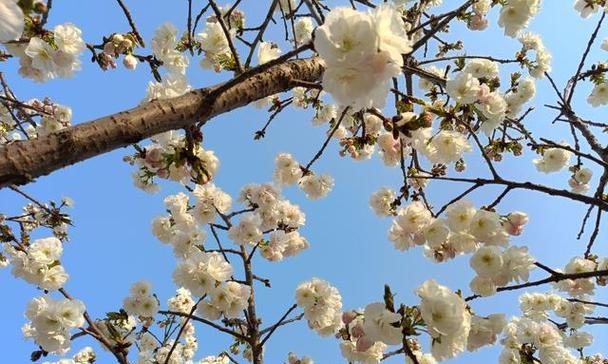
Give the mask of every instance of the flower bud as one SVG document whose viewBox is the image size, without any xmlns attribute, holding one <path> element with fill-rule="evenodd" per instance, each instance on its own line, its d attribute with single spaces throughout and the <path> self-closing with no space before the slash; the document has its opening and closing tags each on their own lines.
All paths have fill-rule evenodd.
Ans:
<svg viewBox="0 0 608 364">
<path fill-rule="evenodd" d="M 356 338 L 363 336 L 365 334 L 362 325 L 359 323 L 358 322 L 351 330 L 352 336 Z"/>
<path fill-rule="evenodd" d="M 347 311 L 342 313 L 342 322 L 346 325 L 350 324 L 356 317 L 356 313 L 353 311 Z"/>
<path fill-rule="evenodd" d="M 104 44 L 103 51 L 106 54 L 110 55 L 114 55 L 116 50 L 116 49 L 113 43 L 112 42 L 108 42 Z"/>
<path fill-rule="evenodd" d="M 356 350 L 359 352 L 364 352 L 368 350 L 374 343 L 374 341 L 373 341 L 366 336 L 362 336 L 357 340 L 356 345 Z"/>
<path fill-rule="evenodd" d="M 126 68 L 130 70 L 135 70 L 138 64 L 138 59 L 131 54 L 129 54 L 125 56 L 123 60 L 123 64 L 125 67 Z"/>
<path fill-rule="evenodd" d="M 112 38 L 112 42 L 119 44 L 123 42 L 125 38 L 120 34 L 114 34 Z"/>
</svg>

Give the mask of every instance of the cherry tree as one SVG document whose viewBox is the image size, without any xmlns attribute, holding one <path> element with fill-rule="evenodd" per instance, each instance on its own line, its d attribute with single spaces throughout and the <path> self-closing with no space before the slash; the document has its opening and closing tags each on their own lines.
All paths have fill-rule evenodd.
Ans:
<svg viewBox="0 0 608 364">
<path fill-rule="evenodd" d="M 18 76 L 42 84 L 76 76 L 82 68 L 95 68 L 111 77 L 115 67 L 149 72 L 151 80 L 139 106 L 90 121 L 72 124 L 72 108 L 41 95 L 41 99 L 18 99 L 19 84 L 11 84 L 0 70 L 0 185 L 23 198 L 23 210 L 0 213 L 0 266 L 41 291 L 25 308 L 24 336 L 32 341 L 32 362 L 62 356 L 56 363 L 94 363 L 99 351 L 109 352 L 118 364 L 262 363 L 269 340 L 288 325 L 308 325 L 312 334 L 334 341 L 343 358 L 317 358 L 323 362 L 432 364 L 492 345 L 500 346 L 499 363 L 607 363 L 607 359 L 586 349 L 592 344 L 591 325 L 608 324 L 600 310 L 608 306 L 594 296 L 608 283 L 608 258 L 596 254 L 604 213 L 608 208 L 608 147 L 604 136 L 608 123 L 576 110 L 586 103 L 594 108 L 608 104 L 607 64 L 590 56 L 596 48 L 608 51 L 608 42 L 600 37 L 608 8 L 607 0 L 579 0 L 558 5 L 595 24 L 592 32 L 571 51 L 578 64 L 563 85 L 552 77 L 552 57 L 541 36 L 526 29 L 542 8 L 541 0 L 402 0 L 380 1 L 279 0 L 259 1 L 265 15 L 252 21 L 243 9 L 247 0 L 221 3 L 215 0 L 174 2 L 185 9 L 184 25 L 159 24 L 152 39 L 144 39 L 125 0 L 116 0 L 128 30 L 112 29 L 101 39 L 88 39 L 86 25 L 53 24 L 53 0 L 0 0 L 0 63 L 18 65 Z M 337 147 L 344 163 L 377 158 L 399 175 L 399 183 L 355 198 L 368 200 L 373 214 L 392 221 L 384 238 L 397 250 L 440 264 L 456 259 L 466 259 L 475 278 L 457 287 L 447 287 L 440 277 L 430 277 L 415 290 L 416 300 L 406 300 L 387 284 L 361 308 L 344 307 L 339 289 L 330 282 L 314 276 L 293 288 L 293 297 L 274 297 L 285 309 L 276 318 L 260 317 L 257 295 L 272 295 L 272 277 L 259 276 L 257 267 L 291 259 L 311 246 L 301 230 L 306 221 L 305 211 L 281 192 L 296 185 L 306 199 L 319 200 L 340 187 L 331 175 L 315 168 L 331 147 Z M 112 311 L 94 318 L 83 301 L 68 292 L 69 273 L 62 264 L 62 255 L 71 230 L 70 198 L 45 202 L 28 192 L 28 185 L 42 176 L 122 147 L 131 148 L 123 160 L 131 166 L 134 185 L 148 193 L 163 194 L 163 186 L 178 185 L 181 192 L 166 195 L 150 228 L 158 241 L 171 247 L 177 261 L 172 277 L 176 290 L 174 297 L 158 297 L 151 282 L 133 280 L 131 289 Z M 267 183 L 250 183 L 243 177 L 241 193 L 231 197 L 213 178 L 221 173 L 219 157 L 205 145 L 206 126 L 213 118 L 249 104 L 267 111 L 267 120 L 253 136 L 257 140 L 272 138 L 272 125 L 287 109 L 295 109 L 327 132 L 310 159 L 298 160 L 288 151 L 276 151 L 274 170 Z M 507 211 L 500 206 L 518 189 L 584 206 L 578 236 L 563 238 L 581 240 L 580 253 L 556 268 L 542 262 L 552 254 L 551 249 L 541 250 L 546 256 L 533 256 L 522 237 L 528 221 L 525 203 L 519 210 Z M 510 59 L 469 52 L 464 33 L 482 31 L 494 23 L 505 33 L 499 41 L 519 45 Z M 477 313 L 476 302 L 511 291 L 519 292 L 519 312 Z M 203 327 L 232 340 L 223 352 L 198 351 Z M 214 85 L 192 85 L 185 72 L 189 67 L 222 75 L 225 81 Z M 539 175 L 523 179 L 510 178 L 504 160 L 521 165 L 532 163 Z M 286 364 L 312 363 L 304 340 L 296 353 L 285 352 Z M 541 83 L 551 86 L 553 102 L 535 105 L 536 87 Z M 429 193 L 428 183 L 439 184 L 453 197 L 442 202 Z M 468 199 L 474 192 L 501 189 L 481 205 Z M 537 107 L 549 108 L 555 118 L 530 122 Z M 535 182 L 540 175 L 556 173 L 550 184 Z M 78 345 L 83 336 L 95 340 L 97 348 Z M 467 166 L 467 159 L 481 166 Z"/>
</svg>

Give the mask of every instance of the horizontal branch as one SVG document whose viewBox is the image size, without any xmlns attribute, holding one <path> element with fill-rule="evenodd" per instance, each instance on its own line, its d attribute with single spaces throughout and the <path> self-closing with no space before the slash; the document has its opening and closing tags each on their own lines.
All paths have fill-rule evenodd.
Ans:
<svg viewBox="0 0 608 364">
<path fill-rule="evenodd" d="M 167 311 L 159 311 L 160 314 L 168 315 L 181 316 L 179 317 L 189 318 L 194 321 L 202 323 L 234 337 L 244 341 L 249 342 L 249 338 L 237 332 L 224 327 L 209 320 L 191 314 L 175 311 L 165 310 Z"/>
<path fill-rule="evenodd" d="M 596 206 L 602 210 L 608 210 L 608 202 L 602 199 L 572 192 L 562 189 L 558 189 L 530 182 L 521 182 L 508 180 L 500 178 L 498 179 L 472 178 L 445 177 L 439 176 L 430 176 L 416 175 L 412 177 L 423 179 L 430 179 L 457 182 L 471 183 L 475 185 L 501 185 L 509 187 L 512 189 L 521 189 L 541 192 L 553 196 L 558 196 L 585 203 L 586 204 Z"/>
<path fill-rule="evenodd" d="M 204 121 L 268 96 L 294 88 L 291 79 L 314 82 L 320 79 L 324 69 L 318 58 L 311 58 L 287 61 L 284 56 L 280 58 L 242 73 L 230 81 L 212 87 L 194 90 L 182 96 L 166 100 L 154 100 L 131 109 L 78 125 L 35 139 L 13 142 L 0 149 L 0 188 L 15 184 L 24 184 L 30 182 L 35 178 L 49 174 L 59 169 L 107 152 L 136 143 L 159 133 L 183 128 L 199 121 Z M 300 51 L 308 48 L 301 47 Z"/>
<path fill-rule="evenodd" d="M 568 274 L 562 273 L 557 272 L 546 278 L 534 281 L 531 281 L 520 284 L 510 286 L 498 287 L 496 292 L 510 291 L 517 290 L 525 288 L 537 286 L 550 283 L 555 283 L 566 280 L 571 280 L 589 278 L 600 277 L 604 277 L 608 276 L 608 270 L 598 270 L 596 271 L 592 271 Z M 474 295 L 466 298 L 465 301 L 469 301 L 482 297 L 478 295 Z"/>
</svg>

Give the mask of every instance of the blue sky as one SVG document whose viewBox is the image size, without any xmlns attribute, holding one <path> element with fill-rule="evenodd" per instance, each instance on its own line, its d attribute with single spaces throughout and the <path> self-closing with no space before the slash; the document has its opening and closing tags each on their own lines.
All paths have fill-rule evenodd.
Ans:
<svg viewBox="0 0 608 364">
<path fill-rule="evenodd" d="M 314 168 L 318 172 L 329 172 L 336 180 L 335 189 L 323 200 L 310 202 L 297 189 L 287 188 L 284 195 L 301 206 L 308 219 L 302 233 L 311 243 L 311 248 L 300 255 L 279 263 L 254 260 L 257 274 L 271 279 L 273 288 L 257 287 L 258 308 L 266 325 L 275 322 L 294 301 L 294 289 L 301 282 L 315 276 L 326 279 L 340 290 L 345 308 L 357 308 L 381 299 L 384 284 L 390 284 L 398 301 L 412 305 L 418 303 L 413 290 L 430 277 L 454 289 L 468 290 L 468 283 L 474 274 L 464 256 L 438 266 L 424 258 L 420 248 L 403 253 L 396 251 L 386 238 L 390 220 L 376 218 L 368 206 L 369 194 L 384 186 L 399 188 L 400 169 L 386 168 L 378 158 L 362 162 L 339 157 L 334 142 Z M 150 195 L 135 188 L 130 179 L 131 167 L 120 160 L 132 149 L 122 149 L 64 169 L 25 187 L 27 191 L 44 201 L 70 195 L 77 203 L 71 212 L 74 222 L 62 261 L 71 276 L 66 287 L 74 296 L 82 299 L 93 316 L 119 309 L 132 283 L 142 279 L 150 281 L 162 301 L 173 295 L 176 289 L 170 277 L 176 262 L 169 247 L 161 244 L 150 233 L 150 220 L 163 213 L 163 197 L 182 190 L 178 184 L 163 184 L 160 194 Z M 324 129 L 312 127 L 310 111 L 287 110 L 276 119 L 264 140 L 254 142 L 253 135 L 266 121 L 267 114 L 250 106 L 216 118 L 205 127 L 205 148 L 215 151 L 222 163 L 214 183 L 233 195 L 246 183 L 271 181 L 274 156 L 280 152 L 290 152 L 301 162 L 309 161 L 324 141 Z M 134 106 L 143 98 L 150 75 L 144 64 L 133 73 L 120 68 L 105 73 L 89 62 L 88 54 L 83 54 L 83 69 L 71 80 L 57 80 L 41 85 L 16 77 L 14 60 L 0 65 L 15 93 L 23 99 L 50 96 L 54 101 L 73 107 L 75 124 Z M 528 245 L 533 255 L 548 266 L 561 267 L 573 256 L 583 252 L 587 240 L 577 241 L 576 236 L 585 206 L 531 192 L 515 191 L 499 207 L 499 212 L 522 210 L 530 214 L 530 222 L 523 235 L 512 240 L 515 245 Z M 573 10 L 570 1 L 546 1 L 529 29 L 541 34 L 553 57 L 554 77 L 560 86 L 574 71 L 596 19 L 581 20 Z M 35 346 L 21 337 L 20 328 L 26 321 L 23 312 L 26 304 L 39 291 L 20 280 L 15 280 L 7 269 L 0 271 L 0 278 L 5 296 L 0 302 L 1 338 L 5 362 L 26 363 Z M 130 30 L 117 4 L 112 1 L 72 1 L 56 1 L 49 22 L 51 26 L 69 21 L 81 27 L 88 42 L 98 42 L 104 34 Z M 311 356 L 319 363 L 342 362 L 336 339 L 319 337 L 302 322 L 279 330 L 269 342 L 266 352 L 266 363 L 281 363 L 289 350 Z M 155 28 L 167 20 L 184 30 L 188 1 L 127 1 L 145 39 L 149 43 Z M 490 16 L 490 28 L 482 33 L 465 32 L 460 25 L 454 27 L 455 37 L 464 37 L 470 55 L 483 54 L 509 59 L 519 47 L 519 42 L 502 36 L 493 10 Z M 536 133 L 559 140 L 568 136 L 563 125 L 551 124 L 553 113 L 541 106 L 555 99 L 546 80 L 537 82 L 536 109 L 525 122 Z M 534 156 L 529 152 L 517 160 L 509 157 L 498 166 L 505 176 L 565 187 L 568 177 L 566 172 L 546 176 L 536 172 L 530 161 Z M 498 312 L 517 313 L 517 294 L 504 294 L 472 303 L 472 307 L 481 315 Z M 203 327 L 197 327 L 199 334 L 199 357 L 213 354 L 226 349 L 227 339 Z M 434 205 L 441 205 L 463 190 L 463 185 L 433 181 L 427 193 Z M 201 69 L 194 59 L 189 70 L 190 83 L 196 88 L 211 85 L 229 76 Z M 589 109 L 584 101 L 590 86 L 580 85 L 576 106 L 586 118 L 601 119 L 607 115 L 605 109 Z M 6 190 L 0 190 L 0 211 L 9 214 L 17 212 L 24 203 L 22 198 Z M 494 362 L 498 348 L 485 348 L 472 355 L 465 354 L 449 363 Z M 255 1 L 243 1 L 249 25 L 257 25 L 264 9 Z M 490 203 L 501 190 L 488 187 L 472 195 L 471 199 L 478 205 Z M 469 156 L 467 175 L 488 173 L 478 157 Z M 269 40 L 282 41 L 283 31 L 280 24 L 270 32 Z M 605 236 L 600 235 L 595 253 L 606 256 Z M 598 333 L 594 350 L 598 351 L 608 335 Z M 591 53 L 593 61 L 606 59 L 597 46 Z M 91 342 L 80 338 L 72 346 L 77 349 Z M 112 362 L 108 355 L 100 352 L 100 363 Z M 600 289 L 597 300 L 608 299 Z M 403 359 L 394 358 L 386 363 L 400 363 Z M 532 277 L 543 277 L 542 272 L 534 272 Z M 608 31 L 601 31 L 600 38 L 608 36 Z M 457 1 L 446 1 L 451 7 Z"/>
</svg>

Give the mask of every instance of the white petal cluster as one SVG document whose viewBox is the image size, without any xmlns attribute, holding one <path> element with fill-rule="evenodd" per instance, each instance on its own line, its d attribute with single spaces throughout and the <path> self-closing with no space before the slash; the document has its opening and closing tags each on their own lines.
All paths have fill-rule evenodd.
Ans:
<svg viewBox="0 0 608 364">
<path fill-rule="evenodd" d="M 263 232 L 261 228 L 262 220 L 258 214 L 249 213 L 242 216 L 238 223 L 232 226 L 229 230 L 229 238 L 238 244 L 242 245 L 246 244 L 255 245 L 263 239 Z"/>
<path fill-rule="evenodd" d="M 294 26 L 295 30 L 295 37 L 297 45 L 301 45 L 309 42 L 312 38 L 312 33 L 314 29 L 313 20 L 309 17 L 299 17 Z"/>
<path fill-rule="evenodd" d="M 309 242 L 296 231 L 287 232 L 280 230 L 271 233 L 268 241 L 259 245 L 260 253 L 264 258 L 270 261 L 280 261 L 287 257 L 294 256 L 298 254 L 309 247 Z"/>
<path fill-rule="evenodd" d="M 171 74 L 184 76 L 189 63 L 188 58 L 176 49 L 179 41 L 178 32 L 176 28 L 172 24 L 167 22 L 160 26 L 156 31 L 152 41 L 152 47 L 153 53 L 157 58 L 163 62 L 163 65 Z"/>
<path fill-rule="evenodd" d="M 372 342 L 382 342 L 388 345 L 394 345 L 401 344 L 403 340 L 403 335 L 401 331 L 401 315 L 387 310 L 384 303 L 377 302 L 366 305 L 364 312 L 363 329 L 365 337 Z"/>
<path fill-rule="evenodd" d="M 470 260 L 470 265 L 477 274 L 470 284 L 471 290 L 476 294 L 483 296 L 490 296 L 495 294 L 498 286 L 504 286 L 513 281 L 519 282 L 528 280 L 530 271 L 535 268 L 533 257 L 529 255 L 527 247 L 520 247 L 510 246 L 504 251 L 496 246 L 482 246 L 473 255 Z"/>
<path fill-rule="evenodd" d="M 573 279 L 563 280 L 555 283 L 556 288 L 567 293 L 571 296 L 575 297 L 584 298 L 594 293 L 595 285 L 595 278 L 580 278 L 578 279 Z M 564 268 L 564 273 L 569 274 L 574 274 L 586 272 L 592 272 L 598 269 L 598 265 L 592 260 L 581 257 L 573 257 Z"/>
<path fill-rule="evenodd" d="M 480 81 L 470 73 L 466 72 L 461 72 L 453 79 L 448 80 L 446 84 L 446 90 L 449 96 L 461 104 L 471 104 L 477 101 L 480 90 Z"/>
<path fill-rule="evenodd" d="M 43 364 L 89 364 L 94 362 L 97 358 L 95 353 L 92 348 L 87 346 L 82 349 L 77 353 L 70 359 L 65 358 L 60 360 L 56 362 L 43 362 Z"/>
<path fill-rule="evenodd" d="M 285 153 L 281 153 L 276 156 L 275 161 L 275 170 L 273 176 L 274 181 L 279 185 L 292 185 L 298 182 L 302 176 L 302 170 L 299 163 L 291 154 Z"/>
<path fill-rule="evenodd" d="M 505 95 L 505 100 L 507 104 L 507 115 L 511 117 L 516 117 L 521 111 L 524 105 L 534 97 L 536 93 L 536 89 L 534 80 L 527 78 L 521 81 L 520 81 L 516 89 L 511 91 Z"/>
<path fill-rule="evenodd" d="M 540 8 L 541 0 L 506 0 L 504 3 L 499 15 L 498 23 L 500 27 L 504 28 L 505 35 L 512 37 L 514 37 L 523 29 L 527 27 L 530 21 L 538 12 Z"/>
<path fill-rule="evenodd" d="M 393 203 L 396 199 L 397 195 L 395 191 L 389 188 L 382 188 L 371 195 L 369 200 L 369 204 L 372 209 L 377 216 L 385 217 L 393 215 L 394 211 Z"/>
<path fill-rule="evenodd" d="M 347 311 L 342 316 L 342 320 L 349 335 L 340 342 L 340 349 L 343 357 L 350 363 L 378 364 L 382 360 L 384 352 L 388 346 L 383 341 L 374 341 L 367 336 L 364 330 L 364 321 L 363 312 Z"/>
<path fill-rule="evenodd" d="M 483 317 L 475 315 L 471 316 L 471 327 L 469 333 L 467 344 L 467 351 L 475 351 L 483 346 L 492 345 L 496 342 L 498 336 L 503 330 L 507 323 L 504 314 L 492 314 L 487 317 Z"/>
<path fill-rule="evenodd" d="M 286 364 L 314 364 L 314 362 L 310 357 L 306 356 L 299 358 L 297 354 L 296 354 L 292 352 L 288 353 L 288 358 Z"/>
<path fill-rule="evenodd" d="M 196 203 L 191 212 L 195 219 L 201 224 L 206 224 L 214 222 L 217 217 L 218 213 L 227 214 L 231 207 L 232 200 L 231 196 L 223 191 L 212 183 L 208 183 L 204 185 L 196 185 L 192 193 L 196 199 Z"/>
<path fill-rule="evenodd" d="M 230 360 L 228 356 L 222 354 L 218 356 L 210 356 L 203 359 L 199 362 L 196 364 L 229 364 Z"/>
<path fill-rule="evenodd" d="M 519 236 L 523 230 L 523 228 L 528 222 L 528 216 L 526 213 L 519 211 L 515 211 L 508 214 L 505 221 L 503 221 L 503 225 L 509 235 L 515 236 Z"/>
<path fill-rule="evenodd" d="M 411 51 L 411 43 L 407 36 L 406 29 L 400 14 L 394 7 L 384 4 L 375 9 L 373 13 L 366 13 L 348 8 L 334 8 L 327 17 L 324 24 L 315 30 L 314 47 L 326 64 L 327 68 L 323 77 L 323 87 L 342 106 L 351 106 L 356 110 L 372 107 L 383 107 L 389 88 L 389 80 L 400 73 L 403 62 L 402 54 Z"/>
<path fill-rule="evenodd" d="M 159 301 L 151 292 L 151 285 L 147 282 L 141 281 L 136 283 L 131 287 L 130 294 L 123 302 L 123 307 L 128 314 L 130 315 L 142 317 L 154 317 L 158 311 L 159 307 Z"/>
<path fill-rule="evenodd" d="M 230 50 L 228 39 L 220 24 L 213 19 L 208 19 L 205 27 L 202 32 L 197 34 L 197 40 L 201 42 L 201 48 L 205 53 L 204 57 L 200 62 L 201 67 L 208 69 L 212 69 L 218 72 L 223 69 L 232 67 L 234 61 L 233 56 Z M 231 39 L 236 36 L 236 28 L 231 28 L 228 33 Z"/>
<path fill-rule="evenodd" d="M 457 102 L 461 104 L 476 104 L 477 108 L 485 118 L 481 128 L 487 135 L 491 135 L 492 131 L 503 121 L 507 114 L 508 110 L 508 100 L 499 91 L 492 91 L 485 81 L 495 79 L 499 74 L 498 64 L 490 60 L 484 59 L 473 59 L 467 64 L 465 68 L 452 79 L 447 80 L 446 86 L 446 90 L 449 96 Z"/>
<path fill-rule="evenodd" d="M 329 175 L 325 174 L 321 175 L 313 174 L 308 174 L 300 179 L 299 186 L 306 195 L 306 197 L 312 200 L 316 200 L 324 197 L 330 192 L 334 185 L 334 179 Z"/>
<path fill-rule="evenodd" d="M 238 232 L 241 228 L 241 223 L 234 225 L 232 230 L 235 237 L 235 241 L 242 243 L 246 243 L 255 240 L 259 241 L 257 230 L 266 231 L 279 229 L 288 232 L 296 229 L 305 224 L 305 214 L 300 210 L 299 206 L 295 205 L 283 198 L 279 190 L 271 184 L 251 184 L 242 188 L 239 199 L 243 203 L 250 208 L 256 209 L 251 215 L 244 215 L 245 221 L 242 226 L 245 230 Z M 250 237 L 246 236 L 249 234 L 253 235 Z"/>
<path fill-rule="evenodd" d="M 12 44 L 6 47 L 10 54 L 19 58 L 20 63 L 19 74 L 23 77 L 31 79 L 37 82 L 45 82 L 51 79 L 58 78 L 71 78 L 74 72 L 80 70 L 81 64 L 79 57 L 82 52 L 85 48 L 81 30 L 71 23 L 55 26 L 52 32 L 55 47 L 38 37 L 32 37 L 27 44 Z"/>
<path fill-rule="evenodd" d="M 72 108 L 55 103 L 51 103 L 47 100 L 40 101 L 36 99 L 31 99 L 27 104 L 35 108 L 44 110 L 45 114 L 40 120 L 40 123 L 35 127 L 35 132 L 38 137 L 47 135 L 56 132 L 65 128 L 71 126 L 72 114 Z"/>
<path fill-rule="evenodd" d="M 386 350 L 386 345 L 381 342 L 377 342 L 375 343 L 365 350 L 358 350 L 355 342 L 349 340 L 347 341 L 341 341 L 340 346 L 341 353 L 346 360 L 350 363 L 377 364 L 382 360 L 384 353 L 385 348 Z"/>
<path fill-rule="evenodd" d="M 190 321 L 184 326 L 185 328 L 182 337 L 185 343 L 179 342 L 177 343 L 168 361 L 166 361 L 174 345 L 174 340 L 169 340 L 166 344 L 151 351 L 140 351 L 137 364 L 160 363 L 177 364 L 188 363 L 192 363 L 192 359 L 198 347 L 195 335 L 194 326 Z"/>
<path fill-rule="evenodd" d="M 451 358 L 464 351 L 469 333 L 471 324 L 471 316 L 467 310 L 464 302 L 461 297 L 453 292 L 448 288 L 439 284 L 433 280 L 426 280 L 416 291 L 417 295 L 422 299 L 419 308 L 421 315 L 433 340 L 431 351 L 436 360 L 443 360 Z"/>
<path fill-rule="evenodd" d="M 26 311 L 26 316 L 31 322 L 27 323 L 21 330 L 26 338 L 32 338 L 44 351 L 61 355 L 66 353 L 70 349 L 71 339 L 70 330 L 75 328 L 82 327 L 86 321 L 83 316 L 85 309 L 84 304 L 80 301 L 76 300 L 62 299 L 56 300 L 47 295 L 38 297 L 29 302 Z"/>
<path fill-rule="evenodd" d="M 326 336 L 334 334 L 339 328 L 341 324 L 342 304 L 341 297 L 337 289 L 329 284 L 328 282 L 314 277 L 312 280 L 302 283 L 297 287 L 295 296 L 298 306 L 304 309 L 304 314 L 310 328 L 314 330 L 321 336 Z"/>
<path fill-rule="evenodd" d="M 608 104 L 608 83 L 602 82 L 595 85 L 592 91 L 587 98 L 587 102 L 594 107 L 602 106 Z"/>
<path fill-rule="evenodd" d="M 226 281 L 232 276 L 233 270 L 232 266 L 217 252 L 199 252 L 194 253 L 187 258 L 179 262 L 173 274 L 173 279 L 176 284 L 189 290 L 196 296 L 201 296 L 212 293 L 218 284 Z"/>
<path fill-rule="evenodd" d="M 590 345 L 594 338 L 588 333 L 576 330 L 584 324 L 584 315 L 591 313 L 593 310 L 592 306 L 570 301 L 555 294 L 525 293 L 520 298 L 520 305 L 523 313 L 523 317 L 513 317 L 503 331 L 504 336 L 501 341 L 504 347 L 499 359 L 499 363 L 520 363 L 524 361 L 520 354 L 521 345 L 533 346 L 537 357 L 544 363 L 556 363 L 581 364 L 582 362 L 568 347 L 576 349 Z M 558 329 L 554 322 L 549 321 L 551 311 L 557 316 L 566 319 L 566 323 L 572 330 L 568 337 Z"/>
<path fill-rule="evenodd" d="M 197 309 L 201 316 L 211 320 L 218 320 L 222 315 L 226 318 L 237 318 L 241 316 L 243 312 L 247 307 L 251 292 L 251 288 L 247 285 L 231 281 L 223 283 L 212 289 L 208 295 L 208 299 L 201 302 Z"/>
<path fill-rule="evenodd" d="M 580 168 L 572 175 L 568 182 L 572 192 L 582 194 L 586 193 L 589 189 L 589 183 L 593 175 L 592 169 L 587 168 Z"/>
<path fill-rule="evenodd" d="M 160 188 L 155 182 L 155 177 L 176 181 L 186 184 L 190 182 L 198 176 L 198 172 L 193 170 L 188 163 L 176 163 L 177 156 L 183 158 L 183 150 L 186 146 L 185 136 L 173 131 L 169 131 L 152 137 L 152 144 L 142 148 L 143 152 L 127 158 L 130 164 L 134 165 L 139 169 L 133 173 L 133 181 L 136 186 L 147 192 L 157 192 Z M 194 147 L 193 154 L 199 159 L 201 167 L 206 178 L 211 179 L 216 175 L 220 162 L 213 151 L 204 149 L 198 143 Z M 168 77 L 162 82 L 167 82 L 172 79 Z"/>
<path fill-rule="evenodd" d="M 171 245 L 176 256 L 181 258 L 185 258 L 199 251 L 199 246 L 202 246 L 207 236 L 206 232 L 199 228 L 197 221 L 205 217 L 199 200 L 195 208 L 191 208 L 189 204 L 189 197 L 185 194 L 180 192 L 179 194 L 167 196 L 164 201 L 170 215 L 158 217 L 152 221 L 152 233 L 162 242 Z M 212 185 L 209 189 L 214 189 Z M 199 188 L 198 192 L 202 192 Z M 215 189 L 215 193 L 219 190 Z"/>
<path fill-rule="evenodd" d="M 571 156 L 571 152 L 565 149 L 561 148 L 546 148 L 542 154 L 542 158 L 533 160 L 534 165 L 538 171 L 546 173 L 550 173 L 559 171 L 568 165 L 570 161 Z"/>
<path fill-rule="evenodd" d="M 54 237 L 34 240 L 27 248 L 28 251 L 18 250 L 8 245 L 4 247 L 9 259 L 13 266 L 12 273 L 15 277 L 19 277 L 23 279 L 27 282 L 48 291 L 56 290 L 62 287 L 69 278 L 68 274 L 60 263 L 60 259 L 63 252 L 63 245 L 61 241 Z"/>
<path fill-rule="evenodd" d="M 258 61 L 260 65 L 266 63 L 275 59 L 279 57 L 281 53 L 280 48 L 276 44 L 268 42 L 260 42 L 257 55 L 258 57 Z"/>
<path fill-rule="evenodd" d="M 425 242 L 424 234 L 424 230 L 432 221 L 432 216 L 430 212 L 422 202 L 416 201 L 407 206 L 398 210 L 397 215 L 391 226 L 389 233 L 389 239 L 394 245 L 397 250 L 404 251 L 416 245 L 421 245 Z"/>
<path fill-rule="evenodd" d="M 583 18 L 588 18 L 602 9 L 601 5 L 595 2 L 586 0 L 575 0 L 574 4 L 574 8 L 579 14 Z"/>
<path fill-rule="evenodd" d="M 0 23 L 0 43 L 18 39 L 22 34 L 24 27 L 24 14 L 18 4 L 18 0 L 0 0 L 0 19 L 3 19 Z"/>
<path fill-rule="evenodd" d="M 454 131 L 442 130 L 431 138 L 426 153 L 425 153 L 431 162 L 447 164 L 455 162 L 462 158 L 463 153 L 473 151 L 465 136 L 461 133 Z"/>
<path fill-rule="evenodd" d="M 522 45 L 522 52 L 525 54 L 530 51 L 535 51 L 535 59 L 530 64 L 526 65 L 531 76 L 537 79 L 543 78 L 545 74 L 551 72 L 551 63 L 552 57 L 548 50 L 545 47 L 540 36 L 530 33 L 524 33 L 518 38 Z"/>
<path fill-rule="evenodd" d="M 167 305 L 170 311 L 175 311 L 185 313 L 189 313 L 194 305 L 195 303 L 189 290 L 181 287 L 176 290 L 176 295 L 172 297 L 167 300 Z"/>
<path fill-rule="evenodd" d="M 157 99 L 167 99 L 177 97 L 183 95 L 191 90 L 192 88 L 188 82 L 187 78 L 183 75 L 170 73 L 165 76 L 161 82 L 152 81 L 148 83 L 147 92 L 142 102 L 148 102 Z"/>
</svg>

